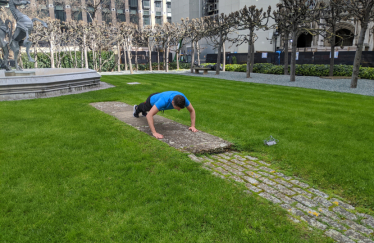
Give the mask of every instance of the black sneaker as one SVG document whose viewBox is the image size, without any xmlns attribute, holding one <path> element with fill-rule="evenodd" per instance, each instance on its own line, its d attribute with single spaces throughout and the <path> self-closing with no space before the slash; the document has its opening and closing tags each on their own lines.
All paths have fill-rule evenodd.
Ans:
<svg viewBox="0 0 374 243">
<path fill-rule="evenodd" d="M 135 118 L 139 118 L 139 115 L 137 109 L 138 106 L 136 105 L 134 105 L 133 110 L 133 115 Z"/>
<path fill-rule="evenodd" d="M 145 117 L 147 116 L 147 112 L 142 112 L 142 116 Z"/>
</svg>

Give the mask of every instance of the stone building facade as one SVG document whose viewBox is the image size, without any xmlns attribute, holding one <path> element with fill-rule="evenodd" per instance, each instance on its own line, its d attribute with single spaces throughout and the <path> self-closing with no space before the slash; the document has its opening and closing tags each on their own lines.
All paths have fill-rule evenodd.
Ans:
<svg viewBox="0 0 374 243">
<path fill-rule="evenodd" d="M 97 8 L 95 15 L 96 18 L 99 23 L 105 22 L 115 24 L 118 22 L 130 22 L 139 24 L 139 26 L 160 24 L 172 21 L 171 6 L 171 0 L 104 0 Z M 30 7 L 32 13 L 40 18 L 45 17 L 57 18 L 63 21 L 76 20 L 81 20 L 85 22 L 91 22 L 93 14 L 94 8 L 100 0 L 30 0 Z"/>
</svg>

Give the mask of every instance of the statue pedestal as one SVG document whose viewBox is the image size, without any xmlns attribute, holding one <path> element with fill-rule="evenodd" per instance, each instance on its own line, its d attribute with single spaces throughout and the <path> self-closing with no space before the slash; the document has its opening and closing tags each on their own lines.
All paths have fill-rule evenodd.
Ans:
<svg viewBox="0 0 374 243">
<path fill-rule="evenodd" d="M 11 76 L 35 76 L 35 71 L 19 71 L 14 70 L 10 71 L 5 71 L 5 75 L 6 77 Z"/>
</svg>

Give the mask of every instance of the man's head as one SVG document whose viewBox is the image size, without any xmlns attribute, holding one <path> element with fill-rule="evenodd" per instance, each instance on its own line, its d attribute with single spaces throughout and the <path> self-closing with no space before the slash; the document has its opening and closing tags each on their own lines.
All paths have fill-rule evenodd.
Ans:
<svg viewBox="0 0 374 243">
<path fill-rule="evenodd" d="M 172 103 L 175 110 L 176 108 L 179 112 L 179 110 L 185 108 L 185 98 L 181 95 L 176 95 L 173 99 Z"/>
</svg>

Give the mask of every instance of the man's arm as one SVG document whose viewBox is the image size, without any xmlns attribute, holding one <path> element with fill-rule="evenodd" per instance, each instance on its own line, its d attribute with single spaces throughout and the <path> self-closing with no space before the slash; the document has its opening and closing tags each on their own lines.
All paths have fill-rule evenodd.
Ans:
<svg viewBox="0 0 374 243">
<path fill-rule="evenodd" d="M 154 125 L 154 123 L 153 116 L 157 114 L 159 110 L 158 109 L 155 105 L 154 105 L 148 113 L 146 117 L 153 136 L 157 138 L 158 139 L 162 139 L 163 137 L 164 136 L 156 132 Z"/>
<path fill-rule="evenodd" d="M 190 105 L 186 107 L 187 109 L 190 113 L 191 123 L 191 127 L 189 127 L 189 131 L 190 130 L 194 132 L 197 132 L 198 131 L 195 127 L 195 122 L 196 116 L 195 111 L 191 103 L 190 104 Z"/>
</svg>

